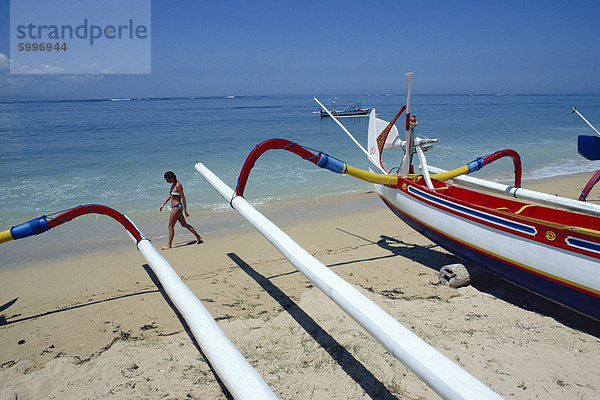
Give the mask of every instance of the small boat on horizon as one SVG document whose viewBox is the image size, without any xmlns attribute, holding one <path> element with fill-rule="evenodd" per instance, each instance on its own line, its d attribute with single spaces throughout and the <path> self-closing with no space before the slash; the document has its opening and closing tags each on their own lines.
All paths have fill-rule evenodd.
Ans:
<svg viewBox="0 0 600 400">
<path fill-rule="evenodd" d="M 336 100 L 332 101 L 332 108 L 328 111 L 322 108 L 318 108 L 317 113 L 322 117 L 330 117 L 329 112 L 335 117 L 366 117 L 370 112 L 372 108 L 362 108 L 362 98 L 357 101 L 352 101 Z M 343 110 L 336 110 L 336 103 L 352 103 L 347 109 Z"/>
</svg>

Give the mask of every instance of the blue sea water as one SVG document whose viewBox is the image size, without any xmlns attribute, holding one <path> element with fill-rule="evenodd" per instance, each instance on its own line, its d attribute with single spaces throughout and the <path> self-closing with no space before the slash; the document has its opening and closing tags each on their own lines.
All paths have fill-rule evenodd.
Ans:
<svg viewBox="0 0 600 400">
<path fill-rule="evenodd" d="M 169 189 L 163 178 L 164 171 L 173 170 L 184 186 L 193 221 L 203 230 L 201 220 L 229 207 L 194 169 L 195 161 L 201 161 L 233 188 L 246 156 L 256 144 L 268 138 L 281 137 L 327 153 L 359 168 L 368 167 L 364 155 L 329 118 L 321 118 L 313 113 L 317 108 L 310 96 L 233 97 L 99 100 L 78 101 L 0 102 L 0 167 L 3 177 L 0 187 L 0 230 L 48 214 L 86 203 L 105 204 L 127 214 L 149 238 L 164 237 L 167 214 L 157 211 Z M 413 94 L 411 108 L 419 123 L 415 134 L 441 140 L 427 155 L 430 164 L 447 169 L 458 167 L 476 158 L 506 148 L 517 150 L 522 158 L 525 179 L 535 179 L 600 169 L 600 163 L 587 161 L 576 153 L 577 134 L 595 134 L 579 117 L 571 114 L 571 107 L 576 106 L 590 122 L 600 127 L 600 95 L 425 95 Z M 247 185 L 246 198 L 255 204 L 282 203 L 370 190 L 370 185 L 320 169 L 285 151 L 270 151 L 259 159 Z M 0 266 L 80 251 L 72 243 L 68 249 L 64 243 L 79 239 L 88 244 L 107 245 L 97 237 L 116 235 L 113 229 L 96 217 L 88 216 L 98 233 L 86 233 L 90 225 L 70 223 L 62 226 L 67 241 L 51 232 L 53 239 L 22 239 L 43 243 L 39 246 L 4 244 L 0 249 Z M 370 95 L 362 97 L 363 105 L 374 106 L 382 119 L 390 120 L 405 101 L 405 95 Z M 481 177 L 508 182 L 513 178 L 510 160 L 501 160 L 477 173 Z M 366 148 L 368 118 L 344 118 L 342 122 Z M 385 160 L 399 160 L 401 156 L 387 153 Z M 327 105 L 334 98 L 326 96 L 320 99 Z M 114 242 L 126 240 L 119 236 Z"/>
</svg>

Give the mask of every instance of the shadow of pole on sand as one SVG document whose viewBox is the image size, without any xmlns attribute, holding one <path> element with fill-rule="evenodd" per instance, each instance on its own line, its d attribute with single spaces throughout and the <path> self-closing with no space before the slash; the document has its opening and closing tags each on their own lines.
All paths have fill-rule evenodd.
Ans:
<svg viewBox="0 0 600 400">
<path fill-rule="evenodd" d="M 290 298 L 280 289 L 234 253 L 228 253 L 227 256 L 233 261 L 247 274 L 259 284 L 272 298 L 278 302 L 285 311 L 320 345 L 365 392 L 371 399 L 383 399 L 387 400 L 398 399 L 359 361 L 345 348 L 340 344 Z"/>
<path fill-rule="evenodd" d="M 88 301 L 84 303 L 78 304 L 57 309 L 19 318 L 22 314 L 18 314 L 8 317 L 3 314 L 0 316 L 0 326 L 8 325 L 16 323 L 35 319 L 55 314 L 96 305 L 98 304 L 120 300 L 125 298 L 147 294 L 156 292 L 156 290 L 146 290 L 142 291 L 131 293 L 93 301 Z M 6 304 L 12 305 L 18 298 Z"/>
<path fill-rule="evenodd" d="M 209 367 L 212 374 L 216 381 L 219 385 L 225 396 L 229 400 L 234 400 L 233 396 L 229 392 L 227 388 L 221 380 L 208 359 L 197 342 L 191 330 L 183 317 L 164 289 L 160 281 L 147 263 L 142 266 L 152 281 L 156 286 L 166 302 L 173 311 L 190 339 L 201 355 Z"/>
</svg>

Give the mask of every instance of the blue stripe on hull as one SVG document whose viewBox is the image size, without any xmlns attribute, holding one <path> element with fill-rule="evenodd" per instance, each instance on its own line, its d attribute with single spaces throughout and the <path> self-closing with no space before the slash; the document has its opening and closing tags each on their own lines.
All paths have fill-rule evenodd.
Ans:
<svg viewBox="0 0 600 400">
<path fill-rule="evenodd" d="M 592 252 L 599 253 L 600 255 L 600 246 L 596 243 L 582 239 L 580 239 L 572 237 L 568 237 L 565 242 L 570 246 L 585 250 Z"/>
<path fill-rule="evenodd" d="M 413 194 L 429 201 L 445 207 L 457 212 L 473 217 L 492 224 L 534 236 L 536 235 L 536 231 L 534 227 L 508 220 L 501 218 L 460 205 L 440 198 L 427 193 L 421 190 L 409 186 L 408 190 Z"/>
<path fill-rule="evenodd" d="M 384 199 L 384 203 L 405 223 L 421 234 L 450 252 L 508 281 L 561 304 L 600 321 L 600 299 L 595 297 L 528 272 L 479 252 L 438 233 L 421 224 L 403 213 L 394 206 Z"/>
</svg>

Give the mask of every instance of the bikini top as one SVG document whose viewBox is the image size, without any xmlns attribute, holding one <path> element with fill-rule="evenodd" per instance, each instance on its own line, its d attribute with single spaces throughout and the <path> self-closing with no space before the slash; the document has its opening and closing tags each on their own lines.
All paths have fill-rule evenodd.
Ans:
<svg viewBox="0 0 600 400">
<path fill-rule="evenodd" d="M 178 192 L 174 191 L 171 190 L 176 186 L 176 183 L 174 183 L 171 187 L 170 195 L 173 196 L 181 196 Z"/>
</svg>

